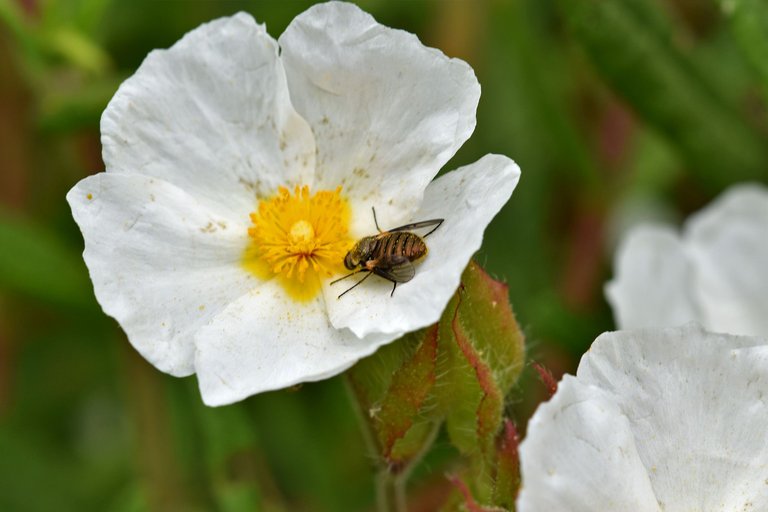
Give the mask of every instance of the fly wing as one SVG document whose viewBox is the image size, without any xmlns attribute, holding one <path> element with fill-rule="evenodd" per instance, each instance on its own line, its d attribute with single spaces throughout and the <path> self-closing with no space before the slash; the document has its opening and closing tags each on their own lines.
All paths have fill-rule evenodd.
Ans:
<svg viewBox="0 0 768 512">
<path fill-rule="evenodd" d="M 388 232 L 411 231 L 419 229 L 433 227 L 433 228 L 425 237 L 430 234 L 441 225 L 444 219 L 430 219 L 432 220 L 427 220 L 404 225 L 390 230 Z"/>
<path fill-rule="evenodd" d="M 392 282 L 399 283 L 404 283 L 410 281 L 415 276 L 415 268 L 412 262 L 405 257 L 400 255 L 392 255 L 379 260 L 378 264 L 371 269 L 374 273 Z"/>
</svg>

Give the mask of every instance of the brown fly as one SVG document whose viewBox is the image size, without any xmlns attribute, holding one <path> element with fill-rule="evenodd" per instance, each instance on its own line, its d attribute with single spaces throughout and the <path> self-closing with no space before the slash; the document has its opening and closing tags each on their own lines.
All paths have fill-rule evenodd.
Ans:
<svg viewBox="0 0 768 512">
<path fill-rule="evenodd" d="M 375 274 L 393 283 L 392 296 L 398 283 L 404 283 L 410 281 L 415 275 L 414 263 L 426 256 L 428 250 L 424 239 L 431 234 L 443 223 L 444 219 L 433 219 L 408 224 L 385 231 L 380 230 L 376 217 L 375 209 L 372 208 L 374 220 L 378 234 L 361 238 L 347 253 L 344 259 L 344 266 L 353 272 L 331 282 L 331 285 L 362 272 L 368 272 L 365 276 L 337 297 L 340 298 L 367 279 L 371 274 Z M 433 228 L 422 237 L 412 231 L 429 227 Z"/>
</svg>

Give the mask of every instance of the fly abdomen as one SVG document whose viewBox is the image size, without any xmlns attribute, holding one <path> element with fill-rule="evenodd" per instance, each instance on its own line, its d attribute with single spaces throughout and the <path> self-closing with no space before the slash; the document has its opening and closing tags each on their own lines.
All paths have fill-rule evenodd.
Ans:
<svg viewBox="0 0 768 512">
<path fill-rule="evenodd" d="M 416 234 L 408 233 L 410 235 L 406 243 L 406 256 L 409 260 L 414 261 L 426 256 L 428 251 L 427 246 L 423 239 Z"/>
<path fill-rule="evenodd" d="M 425 243 L 418 235 L 408 232 L 396 232 L 392 233 L 388 233 L 380 239 L 375 252 L 375 259 L 382 259 L 393 256 L 403 256 L 410 261 L 414 261 L 419 259 L 427 253 L 427 248 Z"/>
</svg>

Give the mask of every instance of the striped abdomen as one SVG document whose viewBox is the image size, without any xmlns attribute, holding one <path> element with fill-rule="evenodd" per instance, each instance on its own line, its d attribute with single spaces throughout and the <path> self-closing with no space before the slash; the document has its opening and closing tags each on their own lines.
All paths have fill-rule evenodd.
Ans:
<svg viewBox="0 0 768 512">
<path fill-rule="evenodd" d="M 415 234 L 410 232 L 403 231 L 401 232 L 392 232 L 383 234 L 378 238 L 376 246 L 372 252 L 371 259 L 378 260 L 383 260 L 387 257 L 396 256 L 404 256 L 410 261 L 414 261 L 419 259 L 426 255 L 427 251 L 427 247 L 422 238 Z"/>
</svg>

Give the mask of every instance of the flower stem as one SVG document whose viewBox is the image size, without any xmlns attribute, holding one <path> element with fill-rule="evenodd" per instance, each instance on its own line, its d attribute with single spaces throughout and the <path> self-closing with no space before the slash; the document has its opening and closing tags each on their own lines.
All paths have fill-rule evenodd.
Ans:
<svg viewBox="0 0 768 512">
<path fill-rule="evenodd" d="M 382 462 L 380 450 L 371 425 L 364 411 L 365 407 L 357 393 L 353 382 L 349 374 L 345 374 L 344 380 L 350 399 L 361 429 L 368 453 L 375 460 L 380 467 L 376 480 L 376 500 L 378 512 L 407 512 L 405 493 L 405 478 L 407 478 L 407 472 L 399 474 L 394 473 Z"/>
<path fill-rule="evenodd" d="M 406 487 L 406 473 L 401 473 L 395 474 L 385 468 L 378 473 L 376 490 L 377 496 L 377 508 L 378 512 L 407 512 L 407 505 L 405 489 Z"/>
<path fill-rule="evenodd" d="M 194 501 L 184 485 L 182 469 L 174 449 L 172 426 L 168 411 L 169 409 L 161 375 L 125 343 L 121 343 L 121 354 L 123 358 L 126 383 L 130 383 L 129 396 L 136 437 L 136 454 L 139 473 L 142 475 L 141 482 L 151 510 L 186 510 L 194 508 Z"/>
<path fill-rule="evenodd" d="M 376 461 L 379 468 L 376 478 L 376 484 L 377 508 L 378 512 L 407 512 L 406 488 L 408 479 L 413 469 L 429 450 L 433 444 L 439 432 L 442 421 L 434 421 L 431 430 L 424 440 L 419 450 L 408 459 L 406 463 L 397 467 L 391 467 L 388 462 L 382 455 L 370 417 L 366 412 L 369 406 L 355 388 L 355 383 L 347 372 L 344 379 L 352 405 L 359 422 L 369 455 Z"/>
</svg>

